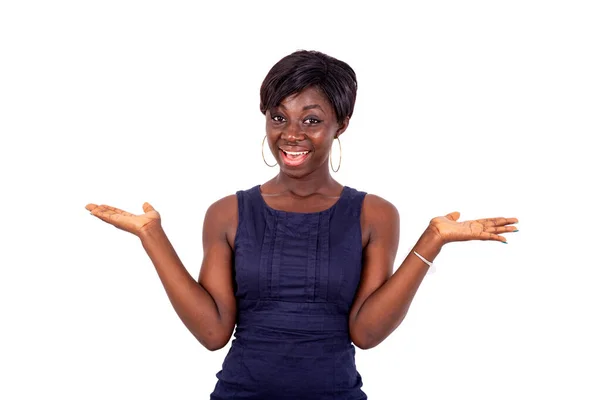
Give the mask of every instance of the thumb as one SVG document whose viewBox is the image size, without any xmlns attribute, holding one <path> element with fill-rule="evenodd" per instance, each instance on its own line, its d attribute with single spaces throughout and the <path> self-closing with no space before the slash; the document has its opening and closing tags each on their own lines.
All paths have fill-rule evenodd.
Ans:
<svg viewBox="0 0 600 400">
<path fill-rule="evenodd" d="M 152 205 L 151 205 L 147 202 L 145 202 L 142 207 L 143 207 L 144 212 L 147 213 L 151 211 L 155 211 L 155 210 Z"/>
<path fill-rule="evenodd" d="M 460 212 L 456 211 L 455 211 L 446 215 L 447 218 L 453 221 L 457 221 L 458 220 L 460 216 Z"/>
</svg>

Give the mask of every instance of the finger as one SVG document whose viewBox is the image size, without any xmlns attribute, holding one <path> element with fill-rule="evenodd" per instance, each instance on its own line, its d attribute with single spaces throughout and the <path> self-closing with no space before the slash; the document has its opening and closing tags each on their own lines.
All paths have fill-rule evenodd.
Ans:
<svg viewBox="0 0 600 400">
<path fill-rule="evenodd" d="M 446 219 L 447 218 L 453 221 L 457 221 L 458 220 L 460 216 L 460 212 L 456 211 L 455 211 L 446 215 Z"/>
<path fill-rule="evenodd" d="M 88 211 L 92 211 L 93 209 L 97 207 L 97 205 L 92 203 L 90 203 L 85 206 L 85 207 Z"/>
<path fill-rule="evenodd" d="M 477 221 L 484 225 L 484 227 L 500 226 L 503 225 L 506 218 L 502 217 L 498 217 L 494 218 L 488 218 L 478 219 Z"/>
<path fill-rule="evenodd" d="M 519 221 L 515 218 L 495 217 L 497 218 L 486 218 L 475 220 L 478 222 L 482 224 L 487 227 L 490 226 L 502 226 L 510 224 L 513 224 L 518 222 Z"/>
<path fill-rule="evenodd" d="M 483 233 L 482 234 L 480 240 L 492 240 L 499 241 L 504 243 L 508 243 L 507 242 L 506 238 L 500 235 L 494 234 L 496 233 L 485 232 Z"/>
<path fill-rule="evenodd" d="M 96 207 L 90 211 L 90 215 L 91 214 L 104 221 L 105 222 L 109 222 L 109 216 L 110 214 L 103 210 L 103 207 L 99 206 Z"/>
<path fill-rule="evenodd" d="M 487 227 L 483 230 L 486 232 L 499 234 L 498 233 L 514 232 L 519 230 L 518 229 L 518 228 L 514 226 L 502 226 L 498 227 L 494 226 L 489 226 L 491 227 Z"/>
<path fill-rule="evenodd" d="M 92 214 L 98 216 L 107 217 L 111 215 L 115 214 L 115 211 L 111 210 L 104 205 L 99 205 L 91 211 Z"/>
<path fill-rule="evenodd" d="M 120 209 L 115 207 L 109 206 L 105 206 L 106 208 L 107 209 L 116 213 L 123 214 L 121 215 L 128 216 L 135 216 L 135 215 Z"/>
<path fill-rule="evenodd" d="M 513 217 L 511 218 L 507 218 L 501 217 L 503 218 L 496 218 L 497 225 L 506 225 L 518 223 L 518 219 Z"/>
<path fill-rule="evenodd" d="M 152 205 L 151 205 L 147 202 L 145 202 L 142 207 L 145 213 L 152 211 L 156 211 L 155 210 Z"/>
<path fill-rule="evenodd" d="M 104 208 L 106 206 L 99 206 L 90 212 L 92 214 L 105 222 L 112 224 L 112 223 L 117 221 L 124 216 L 112 210 Z"/>
<path fill-rule="evenodd" d="M 136 215 L 127 212 L 118 208 L 102 204 L 103 205 L 96 206 L 94 209 L 99 212 L 102 212 L 112 214 L 121 214 L 124 216 L 134 216 Z"/>
</svg>

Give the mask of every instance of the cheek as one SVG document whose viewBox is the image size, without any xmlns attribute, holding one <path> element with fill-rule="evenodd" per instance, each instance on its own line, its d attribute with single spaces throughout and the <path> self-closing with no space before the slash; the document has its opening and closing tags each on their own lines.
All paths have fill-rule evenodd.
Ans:
<svg viewBox="0 0 600 400">
<path fill-rule="evenodd" d="M 267 124 L 265 132 L 265 134 L 269 143 L 273 143 L 277 141 L 279 138 L 279 132 L 271 127 Z"/>
<path fill-rule="evenodd" d="M 267 134 L 261 138 L 262 146 L 263 151 L 265 152 L 269 151 L 273 152 L 277 149 L 276 148 L 277 137 L 275 137 L 267 132 Z"/>
<path fill-rule="evenodd" d="M 330 149 L 333 142 L 333 135 L 332 135 L 328 132 L 323 132 L 318 135 L 316 135 L 313 139 L 313 144 L 314 142 L 316 148 L 318 148 L 320 152 L 326 152 L 328 153 Z"/>
</svg>

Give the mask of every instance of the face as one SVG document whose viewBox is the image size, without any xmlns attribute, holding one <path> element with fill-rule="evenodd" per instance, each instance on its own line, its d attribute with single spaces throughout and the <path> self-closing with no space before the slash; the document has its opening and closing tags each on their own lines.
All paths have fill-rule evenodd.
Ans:
<svg viewBox="0 0 600 400">
<path fill-rule="evenodd" d="M 299 93 L 285 98 L 278 106 L 266 112 L 266 129 L 269 146 L 283 172 L 292 176 L 299 177 L 324 168 L 328 170 L 328 157 L 333 140 L 344 132 L 348 125 L 349 118 L 346 118 L 342 124 L 338 124 L 334 110 L 326 96 L 318 88 L 310 87 Z"/>
</svg>

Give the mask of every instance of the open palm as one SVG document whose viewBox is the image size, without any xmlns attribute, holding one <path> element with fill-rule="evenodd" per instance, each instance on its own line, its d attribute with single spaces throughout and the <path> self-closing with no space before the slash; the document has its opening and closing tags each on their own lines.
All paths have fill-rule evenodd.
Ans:
<svg viewBox="0 0 600 400">
<path fill-rule="evenodd" d="M 117 208 L 106 205 L 98 205 L 91 203 L 86 205 L 85 207 L 91 214 L 108 223 L 120 229 L 131 233 L 137 236 L 145 229 L 160 223 L 160 214 L 147 202 L 142 206 L 145 213 L 140 215 L 136 215 Z"/>
<path fill-rule="evenodd" d="M 438 233 L 444 244 L 450 242 L 474 240 L 494 240 L 506 243 L 506 238 L 500 235 L 501 233 L 514 232 L 519 230 L 514 226 L 508 226 L 518 222 L 518 218 L 508 218 L 502 217 L 478 219 L 459 222 L 457 221 L 460 216 L 460 212 L 453 212 L 444 216 L 433 218 L 430 222 L 430 227 L 437 233 Z"/>
</svg>

